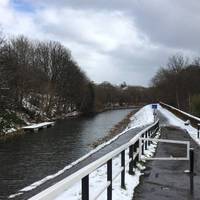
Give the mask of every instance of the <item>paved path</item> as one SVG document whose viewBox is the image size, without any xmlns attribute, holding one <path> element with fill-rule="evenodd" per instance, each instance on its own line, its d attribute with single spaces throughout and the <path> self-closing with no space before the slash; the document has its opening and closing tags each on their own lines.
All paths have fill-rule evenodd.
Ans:
<svg viewBox="0 0 200 200">
<path fill-rule="evenodd" d="M 71 168 L 65 171 L 64 173 L 57 177 L 53 179 L 48 181 L 35 189 L 28 192 L 26 192 L 18 197 L 14 198 L 16 200 L 20 199 L 21 200 L 27 199 L 38 193 L 43 190 L 47 188 L 66 177 L 85 166 L 101 157 L 111 151 L 126 143 L 131 139 L 138 133 L 143 129 L 147 127 L 145 125 L 144 127 L 136 128 L 129 131 L 122 135 L 117 139 L 114 141 L 109 145 L 107 145 L 95 153 L 90 156 Z"/>
<path fill-rule="evenodd" d="M 135 190 L 133 200 L 200 200 L 200 148 L 191 138 L 185 131 L 180 129 L 176 127 L 169 126 L 167 119 L 161 114 L 159 114 L 161 125 L 161 138 L 166 139 L 181 140 L 190 141 L 195 153 L 195 165 L 194 172 L 195 170 L 194 183 L 194 191 L 193 195 L 190 194 L 189 185 L 189 175 L 183 172 L 184 170 L 189 169 L 189 161 L 151 161 L 147 162 L 147 168 L 144 172 L 144 176 L 141 177 L 141 182 Z M 157 157 L 161 156 L 165 156 L 169 157 L 170 155 L 177 156 L 186 156 L 185 147 L 181 145 L 176 145 L 176 146 L 164 143 L 160 143 L 158 146 L 157 151 L 155 155 Z"/>
</svg>

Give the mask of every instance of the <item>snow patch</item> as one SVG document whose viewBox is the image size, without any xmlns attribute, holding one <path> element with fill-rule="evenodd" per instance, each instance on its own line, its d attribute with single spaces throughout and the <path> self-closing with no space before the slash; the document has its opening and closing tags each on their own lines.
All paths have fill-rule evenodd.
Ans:
<svg viewBox="0 0 200 200">
<path fill-rule="evenodd" d="M 28 126 L 22 127 L 22 129 L 31 129 L 38 128 L 46 126 L 53 125 L 56 123 L 54 122 L 44 122 L 42 123 L 35 124 Z"/>
<path fill-rule="evenodd" d="M 74 112 L 70 112 L 65 115 L 65 117 L 70 117 L 68 118 L 72 117 L 75 117 L 80 115 L 80 112 L 76 111 L 72 111 Z"/>
<path fill-rule="evenodd" d="M 190 125 L 185 125 L 185 121 L 183 121 L 183 120 L 179 118 L 171 112 L 168 110 L 160 106 L 159 105 L 158 109 L 168 120 L 169 125 L 171 125 L 179 127 L 182 129 L 186 130 L 188 133 L 193 139 L 196 143 L 200 145 L 200 141 L 197 137 L 197 129 L 193 127 Z"/>
<path fill-rule="evenodd" d="M 134 128 L 143 126 L 148 125 L 154 122 L 154 119 L 153 110 L 151 106 L 151 104 L 149 105 L 147 105 L 142 108 L 135 114 L 131 117 L 131 121 L 128 127 L 130 128 Z"/>
</svg>

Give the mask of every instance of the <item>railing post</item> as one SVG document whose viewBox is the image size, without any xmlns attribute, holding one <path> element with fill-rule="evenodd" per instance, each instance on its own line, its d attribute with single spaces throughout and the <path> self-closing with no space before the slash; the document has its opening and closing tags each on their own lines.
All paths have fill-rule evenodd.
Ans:
<svg viewBox="0 0 200 200">
<path fill-rule="evenodd" d="M 125 184 L 125 150 L 121 152 L 121 167 L 123 167 L 124 168 L 122 172 L 121 173 L 121 188 L 126 189 Z"/>
<path fill-rule="evenodd" d="M 142 145 L 142 150 L 141 154 L 144 155 L 144 143 L 145 143 L 143 139 L 141 143 Z M 142 138 L 144 138 L 144 134 L 142 134 Z"/>
<path fill-rule="evenodd" d="M 110 183 L 110 184 L 107 189 L 107 200 L 112 200 L 112 159 L 110 159 L 107 163 L 107 181 L 111 182 Z"/>
<path fill-rule="evenodd" d="M 139 152 L 139 140 L 135 143 L 136 146 L 136 148 Z M 135 161 L 136 159 L 136 164 L 139 160 L 139 154 L 137 155 Z"/>
<path fill-rule="evenodd" d="M 198 127 L 197 130 L 197 137 L 199 140 L 200 134 L 200 123 L 198 123 L 197 126 Z"/>
<path fill-rule="evenodd" d="M 129 146 L 129 159 L 132 159 L 129 163 L 129 173 L 130 175 L 134 175 L 133 169 L 133 145 Z"/>
<path fill-rule="evenodd" d="M 152 136 L 154 139 L 155 135 L 155 130 L 152 128 L 151 132 L 152 130 Z"/>
<path fill-rule="evenodd" d="M 148 141 L 146 139 L 145 144 L 145 150 L 149 149 L 148 148 Z M 148 134 L 149 133 L 145 132 L 145 138 L 148 138 Z"/>
<path fill-rule="evenodd" d="M 192 195 L 194 188 L 194 179 L 193 181 L 194 173 L 194 149 L 192 148 L 190 148 L 190 192 Z"/>
<path fill-rule="evenodd" d="M 89 175 L 88 175 L 83 178 L 82 179 L 82 200 L 89 200 Z"/>
<path fill-rule="evenodd" d="M 148 129 L 148 137 L 150 140 L 151 136 L 150 131 Z M 148 141 L 148 145 L 150 146 L 151 145 L 151 141 Z"/>
<path fill-rule="evenodd" d="M 135 155 L 137 152 L 137 142 L 135 142 L 134 146 L 133 144 L 133 150 Z M 133 167 L 136 168 L 137 158 L 138 157 L 137 155 L 133 161 Z"/>
<path fill-rule="evenodd" d="M 153 132 L 151 128 L 150 131 L 151 138 L 153 138 Z M 154 142 L 150 141 L 150 145 L 151 144 Z"/>
</svg>

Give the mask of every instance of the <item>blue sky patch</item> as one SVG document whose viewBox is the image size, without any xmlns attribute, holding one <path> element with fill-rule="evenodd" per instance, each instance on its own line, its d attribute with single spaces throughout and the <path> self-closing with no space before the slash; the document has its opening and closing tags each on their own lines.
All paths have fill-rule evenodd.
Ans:
<svg viewBox="0 0 200 200">
<path fill-rule="evenodd" d="M 35 10 L 33 5 L 30 3 L 27 2 L 29 1 L 21 0 L 11 0 L 11 4 L 14 9 L 18 11 L 25 12 L 30 12 L 28 13 L 33 12 L 35 11 L 33 10 Z"/>
</svg>

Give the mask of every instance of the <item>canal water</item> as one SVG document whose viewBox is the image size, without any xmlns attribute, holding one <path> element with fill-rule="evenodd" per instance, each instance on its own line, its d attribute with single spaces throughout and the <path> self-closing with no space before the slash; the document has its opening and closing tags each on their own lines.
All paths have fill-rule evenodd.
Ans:
<svg viewBox="0 0 200 200">
<path fill-rule="evenodd" d="M 89 118 L 67 119 L 57 121 L 54 127 L 42 130 L 37 133 L 29 133 L 4 141 L 0 141 L 0 199 L 6 199 L 11 194 L 15 193 L 19 190 L 51 174 L 55 173 L 92 150 L 91 144 L 99 139 L 104 137 L 112 127 L 124 118 L 131 110 L 129 108 L 124 110 L 116 110 L 104 112 Z"/>
</svg>

